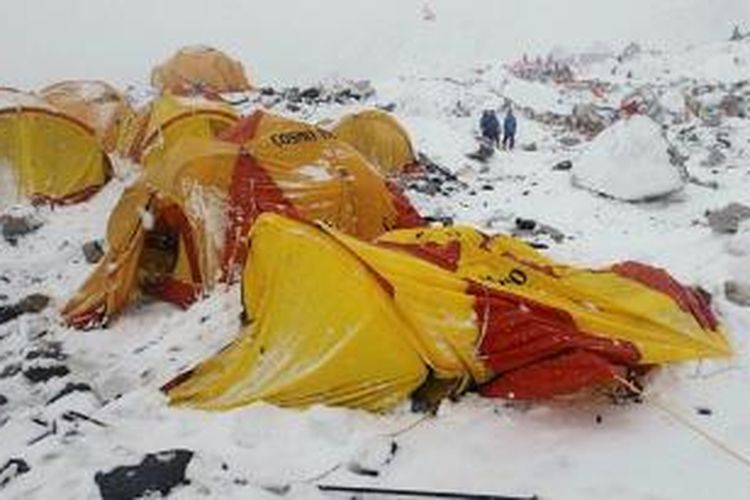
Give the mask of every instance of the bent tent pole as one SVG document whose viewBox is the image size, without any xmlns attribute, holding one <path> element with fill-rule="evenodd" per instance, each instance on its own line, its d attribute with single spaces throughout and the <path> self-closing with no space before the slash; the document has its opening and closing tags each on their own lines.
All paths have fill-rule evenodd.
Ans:
<svg viewBox="0 0 750 500">
<path fill-rule="evenodd" d="M 480 494 L 457 492 L 436 491 L 422 490 L 398 489 L 392 489 L 369 487 L 350 487 L 330 485 L 318 485 L 318 489 L 323 492 L 359 494 L 384 495 L 403 497 L 426 498 L 435 498 L 461 500 L 540 500 L 538 496 L 514 496 L 487 494 Z"/>
</svg>

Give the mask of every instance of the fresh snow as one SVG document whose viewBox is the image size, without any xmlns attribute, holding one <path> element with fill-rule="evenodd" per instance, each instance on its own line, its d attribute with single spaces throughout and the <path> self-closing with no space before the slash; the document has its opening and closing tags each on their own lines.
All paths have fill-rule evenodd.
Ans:
<svg viewBox="0 0 750 500">
<path fill-rule="evenodd" d="M 737 355 L 729 359 L 680 364 L 659 369 L 647 380 L 645 403 L 616 405 L 606 400 L 580 399 L 521 404 L 469 396 L 442 405 L 434 418 L 412 413 L 406 404 L 383 416 L 338 408 L 282 409 L 261 403 L 219 414 L 169 407 L 158 389 L 163 383 L 226 346 L 240 330 L 240 288 L 221 286 L 187 311 L 145 300 L 132 306 L 108 328 L 81 333 L 62 326 L 58 311 L 92 271 L 80 250 L 83 243 L 105 237 L 108 215 L 138 168 L 116 160 L 117 177 L 87 203 L 51 209 L 12 208 L 14 215 L 31 211 L 45 224 L 13 246 L 0 239 L 0 306 L 36 291 L 50 294 L 54 303 L 41 314 L 23 316 L 0 327 L 0 423 L 0 467 L 12 458 L 23 458 L 32 469 L 0 488 L 1 499 L 99 499 L 94 474 L 139 462 L 146 453 L 183 447 L 196 452 L 186 474 L 192 483 L 173 490 L 173 499 L 216 498 L 328 498 L 315 489 L 317 484 L 361 485 L 539 496 L 544 499 L 747 500 L 750 496 L 750 469 L 664 411 L 663 407 L 746 457 L 750 455 L 750 340 L 750 310 L 730 303 L 723 292 L 725 280 L 750 281 L 750 221 L 734 235 L 713 235 L 704 214 L 732 202 L 750 204 L 750 123 L 745 119 L 725 119 L 713 127 L 691 117 L 664 120 L 664 130 L 641 117 L 619 122 L 589 142 L 580 134 L 519 114 L 518 145 L 513 153 L 499 152 L 484 166 L 463 156 L 477 147 L 474 138 L 481 109 L 502 107 L 505 98 L 538 111 L 568 112 L 576 104 L 593 100 L 589 91 L 516 79 L 506 67 L 527 52 L 533 56 L 562 45 L 556 54 L 574 59 L 574 72 L 581 80 L 598 78 L 613 85 L 596 103 L 616 107 L 624 96 L 644 85 L 654 89 L 663 107 L 682 115 L 684 94 L 696 85 L 736 82 L 747 79 L 750 42 L 725 43 L 735 20 L 748 30 L 750 4 L 744 1 L 636 0 L 625 2 L 533 0 L 511 4 L 489 0 L 467 2 L 390 0 L 372 3 L 298 0 L 268 3 L 228 0 L 208 7 L 201 1 L 128 2 L 13 0 L 2 6 L 0 42 L 11 49 L 0 52 L 1 85 L 35 87 L 68 78 L 100 78 L 131 87 L 128 95 L 143 104 L 154 94 L 144 83 L 151 67 L 185 44 L 208 43 L 244 60 L 260 84 L 313 86 L 323 79 L 370 78 L 378 94 L 364 105 L 393 105 L 419 150 L 457 176 L 453 193 L 431 195 L 411 189 L 407 194 L 425 215 L 450 218 L 493 232 L 512 232 L 517 217 L 534 219 L 566 235 L 560 243 L 541 235 L 531 240 L 548 246 L 547 255 L 572 264 L 598 266 L 630 258 L 669 269 L 679 280 L 708 290 Z M 586 170 L 587 157 L 598 159 L 593 171 L 619 177 L 599 180 L 610 195 L 650 194 L 655 183 L 666 189 L 674 179 L 666 151 L 668 143 L 685 159 L 684 169 L 694 180 L 666 199 L 636 204 L 597 195 L 570 182 Z M 362 104 L 304 106 L 295 114 L 281 106 L 274 110 L 313 122 L 361 109 Z M 191 193 L 191 211 L 208 219 L 219 234 L 221 202 L 210 193 Z M 28 367 L 66 365 L 71 374 L 33 385 L 22 374 Z M 88 383 L 94 392 L 78 392 L 47 405 L 69 383 Z M 618 62 L 617 55 L 633 39 L 644 49 Z M 75 410 L 107 425 L 62 418 Z M 35 353 L 59 348 L 65 359 L 41 359 Z M 573 172 L 552 170 L 562 160 L 573 161 Z M 579 140 L 578 145 L 561 146 L 563 136 Z M 713 151 L 722 153 L 719 163 L 707 162 Z M 377 478 L 360 474 L 363 469 L 378 470 Z"/>
<path fill-rule="evenodd" d="M 609 196 L 627 201 L 640 201 L 672 194 L 682 189 L 685 181 L 678 168 L 671 164 L 667 151 L 669 146 L 662 134 L 661 127 L 650 118 L 638 115 L 621 121 L 608 128 L 593 140 L 589 147 L 574 166 L 572 180 L 575 184 Z"/>
</svg>

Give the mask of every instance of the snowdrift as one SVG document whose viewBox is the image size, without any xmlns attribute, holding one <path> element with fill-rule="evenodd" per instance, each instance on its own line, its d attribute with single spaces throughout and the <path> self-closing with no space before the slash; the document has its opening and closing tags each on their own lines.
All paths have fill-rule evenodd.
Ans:
<svg viewBox="0 0 750 500">
<path fill-rule="evenodd" d="M 649 118 L 642 116 L 635 116 L 626 120 L 620 121 L 600 134 L 590 145 L 574 168 L 572 179 L 573 184 L 615 198 L 627 201 L 642 201 L 662 197 L 681 190 L 685 182 L 684 176 L 670 161 L 667 142 L 659 125 Z"/>
</svg>

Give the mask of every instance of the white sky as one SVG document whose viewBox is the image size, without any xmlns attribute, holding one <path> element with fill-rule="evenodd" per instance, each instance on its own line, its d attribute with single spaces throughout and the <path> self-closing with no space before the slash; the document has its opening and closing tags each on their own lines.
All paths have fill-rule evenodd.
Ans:
<svg viewBox="0 0 750 500">
<path fill-rule="evenodd" d="M 329 76 L 380 78 L 395 76 L 414 67 L 448 66 L 486 60 L 507 60 L 527 51 L 531 53 L 546 51 L 557 44 L 578 49 L 602 40 L 619 46 L 633 39 L 652 45 L 672 47 L 727 38 L 735 21 L 750 29 L 750 0 L 375 0 L 269 0 L 1 0 L 0 23 L 0 84 L 31 88 L 66 78 L 100 78 L 120 84 L 146 81 L 151 67 L 183 44 L 204 43 L 219 47 L 241 59 L 260 82 L 309 82 Z M 437 16 L 435 23 L 421 20 L 422 5 L 429 4 Z"/>
</svg>

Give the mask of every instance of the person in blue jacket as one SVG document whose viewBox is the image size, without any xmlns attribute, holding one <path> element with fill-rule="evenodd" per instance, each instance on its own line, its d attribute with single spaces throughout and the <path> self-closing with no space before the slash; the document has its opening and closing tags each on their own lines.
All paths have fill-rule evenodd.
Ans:
<svg viewBox="0 0 750 500">
<path fill-rule="evenodd" d="M 517 125 L 516 119 L 513 113 L 512 108 L 509 108 L 504 120 L 503 127 L 503 148 L 512 150 L 514 146 L 515 141 L 515 137 Z"/>
<path fill-rule="evenodd" d="M 485 110 L 482 115 L 480 122 L 480 126 L 482 137 L 498 148 L 500 144 L 500 123 L 494 110 Z"/>
</svg>

